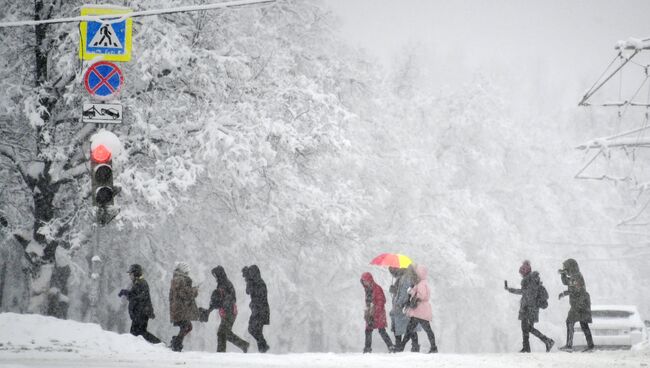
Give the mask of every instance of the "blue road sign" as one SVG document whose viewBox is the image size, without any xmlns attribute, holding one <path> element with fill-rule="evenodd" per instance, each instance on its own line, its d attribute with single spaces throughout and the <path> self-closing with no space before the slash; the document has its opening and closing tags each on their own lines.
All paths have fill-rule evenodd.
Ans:
<svg viewBox="0 0 650 368">
<path fill-rule="evenodd" d="M 84 75 L 84 85 L 87 91 L 94 97 L 101 99 L 108 99 L 118 94 L 123 83 L 123 77 L 120 69 L 113 63 L 105 61 L 101 61 L 91 65 Z"/>
<path fill-rule="evenodd" d="M 126 53 L 126 19 L 123 22 L 112 23 L 88 22 L 87 26 L 86 49 L 85 47 L 86 52 L 93 54 L 99 54 L 122 55 Z"/>
</svg>

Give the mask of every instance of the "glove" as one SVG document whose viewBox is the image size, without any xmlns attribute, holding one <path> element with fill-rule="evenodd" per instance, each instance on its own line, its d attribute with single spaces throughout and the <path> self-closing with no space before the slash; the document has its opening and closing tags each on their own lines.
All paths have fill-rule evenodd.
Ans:
<svg viewBox="0 0 650 368">
<path fill-rule="evenodd" d="M 128 295 L 128 291 L 129 290 L 123 289 L 118 293 L 118 297 L 120 297 Z"/>
<path fill-rule="evenodd" d="M 150 318 L 153 319 L 155 319 L 156 318 L 155 313 L 151 313 L 151 314 Z"/>
<path fill-rule="evenodd" d="M 558 296 L 559 301 L 563 296 L 564 298 L 564 293 L 560 293 Z"/>
</svg>

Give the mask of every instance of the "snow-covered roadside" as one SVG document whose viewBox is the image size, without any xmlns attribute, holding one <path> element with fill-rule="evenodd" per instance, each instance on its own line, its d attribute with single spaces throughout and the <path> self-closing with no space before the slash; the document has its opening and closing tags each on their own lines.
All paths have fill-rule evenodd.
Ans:
<svg viewBox="0 0 650 368">
<path fill-rule="evenodd" d="M 180 367 L 298 367 L 322 368 L 329 367 L 357 367 L 392 368 L 398 366 L 407 366 L 411 368 L 436 366 L 453 368 L 462 367 L 569 367 L 573 368 L 602 367 L 650 367 L 650 349 L 646 346 L 632 351 L 616 352 L 575 353 L 491 354 L 437 354 L 433 355 L 414 353 L 388 354 L 368 354 L 352 353 L 344 354 L 322 353 L 292 354 L 257 354 L 198 352 L 175 353 L 162 346 L 150 345 L 142 339 L 126 334 L 122 335 L 102 330 L 98 325 L 56 319 L 37 315 L 6 314 L 0 314 L 0 367 Z"/>
</svg>

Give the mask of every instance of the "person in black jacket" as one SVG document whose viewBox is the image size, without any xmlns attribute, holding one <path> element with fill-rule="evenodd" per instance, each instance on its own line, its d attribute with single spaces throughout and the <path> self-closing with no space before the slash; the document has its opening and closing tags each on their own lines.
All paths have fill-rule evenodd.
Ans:
<svg viewBox="0 0 650 368">
<path fill-rule="evenodd" d="M 132 285 L 131 289 L 122 289 L 118 295 L 119 297 L 126 296 L 128 300 L 128 305 L 129 315 L 132 321 L 130 333 L 136 336 L 142 336 L 147 341 L 154 344 L 162 342 L 157 337 L 147 331 L 148 321 L 151 318 L 155 318 L 153 307 L 151 301 L 148 284 L 144 279 L 142 267 L 138 264 L 134 264 L 129 267 L 128 273 L 132 281 Z"/>
<path fill-rule="evenodd" d="M 221 319 L 217 334 L 218 341 L 217 346 L 217 352 L 226 352 L 226 342 L 228 341 L 239 347 L 242 351 L 246 353 L 250 344 L 232 332 L 232 327 L 235 321 L 237 313 L 236 296 L 234 288 L 231 282 L 228 278 L 222 266 L 218 266 L 212 269 L 212 274 L 215 278 L 217 282 L 217 287 L 213 292 L 211 296 L 210 303 L 207 313 L 209 314 L 213 309 L 218 309 Z"/>
<path fill-rule="evenodd" d="M 573 344 L 574 326 L 576 322 L 579 322 L 587 343 L 587 347 L 584 351 L 590 351 L 595 348 L 592 335 L 588 323 L 592 322 L 590 295 L 586 290 L 586 286 L 585 281 L 580 271 L 577 261 L 573 259 L 568 259 L 563 262 L 563 268 L 559 270 L 563 284 L 568 286 L 567 290 L 559 294 L 559 299 L 565 296 L 569 295 L 570 308 L 566 321 L 567 334 L 566 345 L 560 348 L 560 350 L 567 351 L 573 351 Z"/>
<path fill-rule="evenodd" d="M 261 276 L 260 271 L 257 265 L 242 268 L 242 274 L 246 282 L 246 293 L 251 296 L 251 301 L 249 305 L 251 310 L 251 315 L 249 319 L 248 332 L 254 337 L 257 342 L 259 352 L 264 353 L 270 349 L 263 335 L 263 326 L 270 324 L 270 310 L 267 297 L 267 290 L 266 285 Z"/>
<path fill-rule="evenodd" d="M 509 288 L 505 282 L 505 289 L 511 293 L 521 295 L 519 314 L 519 319 L 521 322 L 522 336 L 523 340 L 521 353 L 530 353 L 529 334 L 531 333 L 537 337 L 545 344 L 546 352 L 550 351 L 555 342 L 533 327 L 538 320 L 539 314 L 538 295 L 542 284 L 538 272 L 532 272 L 530 262 L 525 260 L 518 271 L 522 277 L 521 285 L 521 289 Z"/>
</svg>

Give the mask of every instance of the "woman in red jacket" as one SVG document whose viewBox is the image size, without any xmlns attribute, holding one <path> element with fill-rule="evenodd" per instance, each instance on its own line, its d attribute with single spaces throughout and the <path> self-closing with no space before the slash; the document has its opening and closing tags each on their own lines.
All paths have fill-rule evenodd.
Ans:
<svg viewBox="0 0 650 368">
<path fill-rule="evenodd" d="M 372 276 L 369 272 L 364 272 L 361 277 L 361 284 L 364 286 L 366 307 L 364 317 L 366 322 L 365 333 L 365 340 L 364 353 L 371 353 L 372 333 L 372 329 L 378 329 L 380 335 L 388 347 L 389 352 L 394 352 L 394 346 L 386 331 L 386 319 L 385 304 L 386 300 L 383 290 L 374 280 Z"/>
</svg>

